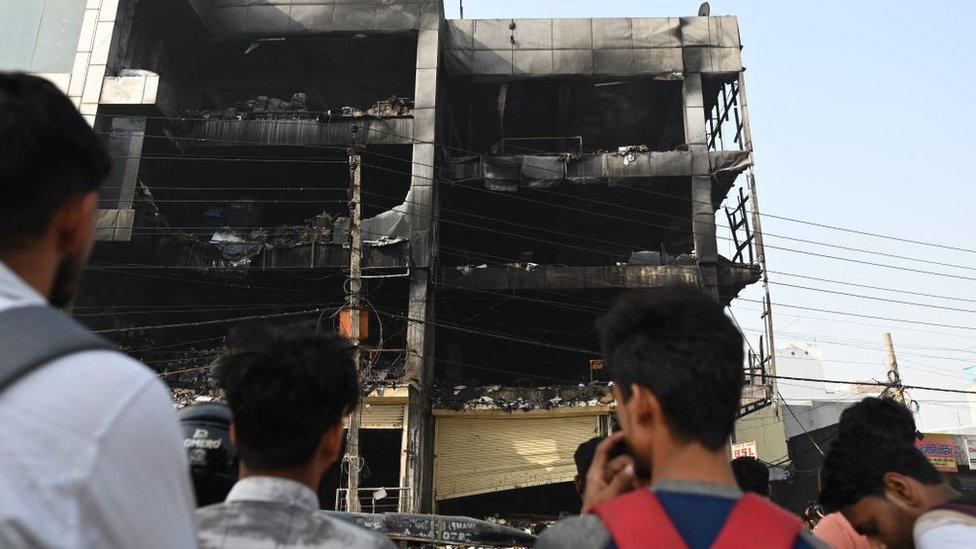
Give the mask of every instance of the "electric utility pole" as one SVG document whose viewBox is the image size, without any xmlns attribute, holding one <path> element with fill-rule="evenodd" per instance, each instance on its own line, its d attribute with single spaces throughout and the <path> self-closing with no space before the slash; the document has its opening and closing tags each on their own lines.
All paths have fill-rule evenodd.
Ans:
<svg viewBox="0 0 976 549">
<path fill-rule="evenodd" d="M 891 384 L 891 388 L 894 394 L 893 397 L 899 402 L 905 404 L 904 391 L 900 377 L 891 334 L 886 332 L 883 336 L 886 348 L 886 352 L 889 371 L 888 377 Z"/>
<path fill-rule="evenodd" d="M 349 337 L 355 346 L 353 356 L 357 371 L 358 381 L 360 366 L 360 323 L 362 282 L 361 277 L 362 244 L 361 223 L 361 164 L 355 143 L 357 128 L 352 126 L 352 143 L 349 150 L 349 174 L 350 178 L 349 201 L 349 230 L 350 246 L 349 265 L 350 273 L 347 291 L 347 306 L 349 313 Z M 361 421 L 362 408 L 359 404 L 350 415 L 345 459 L 348 470 L 347 512 L 360 512 L 358 495 L 360 466 L 359 441 L 359 429 Z"/>
<path fill-rule="evenodd" d="M 763 317 L 768 353 L 769 368 L 767 372 L 770 377 L 771 391 L 773 395 L 777 394 L 776 348 L 775 346 L 772 304 L 769 286 L 768 273 L 765 254 L 761 221 L 755 178 L 751 169 L 747 177 L 750 195 L 752 202 L 752 213 L 753 235 L 756 246 L 756 258 L 760 266 L 764 293 L 762 319 Z"/>
</svg>

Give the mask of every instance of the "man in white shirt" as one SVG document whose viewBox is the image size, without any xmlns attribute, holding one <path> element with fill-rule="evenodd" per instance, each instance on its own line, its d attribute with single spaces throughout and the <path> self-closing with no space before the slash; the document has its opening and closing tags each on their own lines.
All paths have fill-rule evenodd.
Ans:
<svg viewBox="0 0 976 549">
<path fill-rule="evenodd" d="M 962 496 L 943 504 L 935 507 L 922 514 L 916 521 L 913 527 L 913 537 L 917 549 L 939 549 L 947 547 L 976 547 L 976 497 L 970 496 Z"/>
<path fill-rule="evenodd" d="M 110 169 L 108 157 L 95 135 L 69 100 L 47 81 L 30 76 L 0 73 L 0 224 L 0 442 L 0 547 L 129 548 L 179 548 L 195 546 L 194 504 L 180 435 L 168 390 L 148 368 L 122 354 L 56 310 L 70 301 L 77 278 L 94 245 L 98 187 Z"/>
<path fill-rule="evenodd" d="M 859 534 L 890 549 L 949 547 L 976 547 L 976 528 L 960 511 L 966 508 L 964 501 L 956 499 L 960 496 L 915 445 L 915 423 L 908 409 L 891 399 L 869 397 L 843 411 L 836 435 L 824 460 L 821 476 L 820 502 L 828 512 L 840 511 Z"/>
<path fill-rule="evenodd" d="M 255 327 L 236 329 L 228 339 L 228 353 L 220 358 L 213 374 L 225 392 L 233 415 L 231 432 L 240 462 L 240 480 L 234 485 L 225 502 L 198 509 L 200 549 L 286 549 L 290 548 L 349 549 L 365 548 L 392 549 L 393 543 L 381 535 L 332 517 L 321 511 L 316 491 L 325 472 L 336 462 L 342 449 L 344 418 L 358 405 L 360 388 L 349 344 L 333 334 L 312 333 L 294 329 L 284 332 Z"/>
</svg>

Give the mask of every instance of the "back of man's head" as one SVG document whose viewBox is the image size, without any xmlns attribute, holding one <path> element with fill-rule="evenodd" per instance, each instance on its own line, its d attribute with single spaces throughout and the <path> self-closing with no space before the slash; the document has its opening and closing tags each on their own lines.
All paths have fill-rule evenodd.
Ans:
<svg viewBox="0 0 976 549">
<path fill-rule="evenodd" d="M 574 453 L 574 461 L 577 469 L 576 484 L 578 493 L 583 494 L 586 487 L 586 477 L 594 459 L 596 448 L 604 438 L 602 437 L 593 437 L 579 445 Z"/>
<path fill-rule="evenodd" d="M 769 496 L 770 486 L 769 482 L 770 478 L 769 470 L 764 464 L 754 457 L 746 456 L 742 456 L 731 461 L 731 467 L 737 483 L 742 491 L 755 493 L 767 497 Z"/>
<path fill-rule="evenodd" d="M 72 198 L 96 190 L 109 172 L 110 162 L 104 148 L 93 131 L 68 98 L 49 82 L 40 78 L 21 74 L 0 73 L 0 188 L 3 198 L 0 202 L 0 253 L 13 250 L 44 234 L 56 213 Z"/>
<path fill-rule="evenodd" d="M 251 326 L 236 329 L 228 339 L 228 352 L 220 358 L 214 370 L 214 376 L 226 393 L 228 403 L 233 413 L 238 457 L 242 463 L 253 470 L 275 471 L 305 467 L 315 454 L 326 431 L 341 424 L 342 418 L 356 408 L 360 398 L 357 374 L 352 358 L 350 344 L 336 335 L 300 330 L 283 331 Z"/>
<path fill-rule="evenodd" d="M 839 432 L 858 432 L 873 435 L 890 437 L 894 440 L 912 445 L 918 435 L 913 415 L 907 407 L 890 397 L 866 397 L 842 412 L 838 426 Z"/>
<path fill-rule="evenodd" d="M 839 511 L 857 503 L 867 496 L 886 497 L 888 474 L 893 473 L 912 479 L 923 485 L 937 485 L 943 483 L 939 473 L 924 455 L 912 444 L 898 441 L 890 437 L 849 433 L 840 433 L 831 444 L 821 471 L 821 486 L 820 501 L 827 512 Z"/>
<path fill-rule="evenodd" d="M 731 433 L 740 404 L 743 382 L 743 337 L 723 311 L 723 307 L 700 290 L 690 286 L 676 286 L 626 296 L 599 322 L 602 344 L 612 379 L 627 400 L 631 397 L 631 385 L 636 384 L 649 390 L 658 399 L 672 437 L 688 442 L 698 442 L 714 452 L 722 449 Z"/>
</svg>

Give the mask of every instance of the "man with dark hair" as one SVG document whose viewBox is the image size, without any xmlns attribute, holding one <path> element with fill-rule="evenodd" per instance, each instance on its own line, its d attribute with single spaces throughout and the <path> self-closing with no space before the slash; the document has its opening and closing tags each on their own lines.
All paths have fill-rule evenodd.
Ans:
<svg viewBox="0 0 976 549">
<path fill-rule="evenodd" d="M 585 492 L 586 484 L 586 476 L 589 469 L 592 464 L 596 449 L 599 444 L 606 437 L 593 437 L 579 445 L 574 453 L 574 461 L 577 469 L 577 473 L 574 480 L 577 491 L 581 498 Z"/>
<path fill-rule="evenodd" d="M 109 159 L 97 137 L 68 99 L 46 80 L 30 76 L 0 73 L 0 347 L 0 441 L 0 547 L 190 547 L 195 541 L 193 501 L 182 442 L 168 390 L 151 370 L 120 352 L 58 310 L 70 302 L 80 272 L 88 259 L 95 241 L 98 189 L 109 170 Z"/>
<path fill-rule="evenodd" d="M 821 546 L 806 532 L 801 533 L 802 521 L 763 498 L 740 492 L 726 457 L 726 447 L 740 406 L 743 383 L 743 338 L 724 312 L 722 306 L 696 288 L 680 286 L 625 297 L 599 324 L 617 405 L 616 411 L 622 430 L 598 445 L 588 476 L 582 516 L 565 519 L 543 532 L 536 547 L 620 547 L 686 547 L 693 548 L 743 546 L 781 548 Z M 615 472 L 605 468 L 612 448 L 626 439 L 636 464 Z M 631 491 L 637 465 L 651 470 L 652 486 Z"/>
<path fill-rule="evenodd" d="M 393 547 L 392 542 L 379 535 L 321 513 L 317 490 L 324 474 L 337 460 L 342 450 L 343 420 L 359 403 L 359 385 L 350 345 L 335 335 L 293 330 L 287 332 L 258 327 L 234 330 L 227 343 L 228 350 L 215 365 L 214 376 L 224 390 L 233 415 L 231 437 L 237 448 L 240 478 L 223 503 L 198 509 L 200 548 L 239 547 L 284 549 L 291 547 L 350 548 Z"/>
<path fill-rule="evenodd" d="M 843 411 L 838 424 L 839 431 L 848 432 L 856 431 L 889 438 L 912 445 L 916 439 L 920 439 L 921 435 L 917 430 L 914 418 L 910 410 L 903 404 L 890 397 L 866 397 Z"/>
<path fill-rule="evenodd" d="M 730 463 L 737 484 L 743 492 L 754 493 L 764 497 L 769 497 L 771 492 L 770 479 L 770 475 L 768 467 L 754 457 L 748 456 L 742 456 L 733 460 Z"/>
<path fill-rule="evenodd" d="M 857 532 L 894 549 L 917 547 L 976 547 L 976 525 L 964 516 L 955 516 L 952 521 L 938 512 L 951 509 L 958 493 L 945 482 L 931 463 L 914 445 L 914 420 L 904 414 L 905 407 L 889 399 L 868 398 L 843 412 L 838 432 L 825 458 L 821 476 L 820 502 L 828 512 L 841 512 Z"/>
</svg>

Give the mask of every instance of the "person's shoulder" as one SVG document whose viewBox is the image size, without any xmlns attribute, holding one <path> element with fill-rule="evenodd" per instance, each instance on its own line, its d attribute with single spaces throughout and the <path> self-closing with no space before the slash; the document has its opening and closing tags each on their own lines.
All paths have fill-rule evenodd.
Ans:
<svg viewBox="0 0 976 549">
<path fill-rule="evenodd" d="M 111 417 L 125 414 L 144 415 L 144 419 L 175 421 L 171 393 L 156 373 L 140 362 L 120 352 L 111 350 L 91 350 L 77 353 L 64 357 L 51 365 L 54 374 L 60 372 L 66 375 L 70 372 L 76 387 L 82 384 L 87 394 L 78 405 L 90 409 L 93 414 L 102 413 Z"/>
<path fill-rule="evenodd" d="M 205 506 L 199 507 L 194 511 L 199 522 L 222 516 L 227 513 L 231 504 L 225 502 L 221 502 Z"/>
<path fill-rule="evenodd" d="M 921 549 L 926 549 L 934 547 L 959 546 L 972 546 L 976 544 L 976 518 L 970 510 L 955 509 L 950 506 L 945 506 L 925 512 L 917 519 L 913 527 L 913 535 L 916 546 Z M 959 545 L 961 543 L 970 545 Z"/>
<path fill-rule="evenodd" d="M 84 370 L 87 375 L 113 379 L 129 382 L 144 382 L 151 379 L 156 379 L 156 374 L 144 364 L 120 351 L 112 349 L 92 349 L 69 354 L 57 359 L 50 364 L 50 368 L 56 368 L 62 364 L 68 364 L 77 371 Z"/>
<path fill-rule="evenodd" d="M 353 523 L 331 516 L 324 512 L 314 513 L 315 520 L 327 525 L 335 542 L 339 543 L 344 547 L 368 549 L 374 548 L 381 549 L 391 549 L 395 546 L 389 538 L 377 532 L 359 526 Z"/>
<path fill-rule="evenodd" d="M 164 408 L 172 410 L 171 399 L 168 391 L 157 376 L 143 364 L 117 351 L 107 350 L 88 350 L 61 357 L 32 372 L 11 386 L 0 395 L 4 413 L 23 419 L 23 428 L 47 428 L 73 432 L 86 437 L 98 438 L 116 423 L 116 419 L 128 412 L 142 413 L 149 412 L 149 418 L 161 415 Z"/>
<path fill-rule="evenodd" d="M 578 516 L 567 517 L 556 522 L 541 533 L 535 546 L 537 549 L 558 548 L 584 548 L 605 547 L 612 539 L 609 532 L 600 519 L 596 515 L 587 514 Z"/>
<path fill-rule="evenodd" d="M 157 375 L 145 365 L 119 351 L 106 349 L 82 351 L 63 356 L 38 369 L 13 387 L 19 389 L 20 384 L 27 388 L 59 388 L 67 384 L 74 388 L 82 387 L 86 390 L 70 392 L 97 401 L 108 401 L 129 398 L 135 393 L 149 385 L 163 386 Z"/>
</svg>

